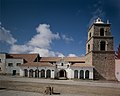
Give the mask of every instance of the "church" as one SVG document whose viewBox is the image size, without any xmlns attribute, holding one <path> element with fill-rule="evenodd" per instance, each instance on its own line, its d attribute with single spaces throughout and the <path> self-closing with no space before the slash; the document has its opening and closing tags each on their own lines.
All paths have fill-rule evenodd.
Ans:
<svg viewBox="0 0 120 96">
<path fill-rule="evenodd" d="M 0 74 L 15 75 L 24 76 L 22 77 L 40 78 L 44 78 L 63 79 L 81 79 L 100 80 L 116 80 L 115 62 L 116 62 L 115 58 L 114 43 L 114 39 L 111 33 L 111 24 L 108 22 L 104 22 L 99 18 L 97 18 L 93 24 L 89 27 L 88 32 L 88 38 L 86 44 L 86 52 L 85 56 L 77 57 L 40 57 L 40 55 L 38 54 L 14 54 L 0 53 Z M 120 60 L 117 60 L 117 63 L 120 63 Z"/>
</svg>

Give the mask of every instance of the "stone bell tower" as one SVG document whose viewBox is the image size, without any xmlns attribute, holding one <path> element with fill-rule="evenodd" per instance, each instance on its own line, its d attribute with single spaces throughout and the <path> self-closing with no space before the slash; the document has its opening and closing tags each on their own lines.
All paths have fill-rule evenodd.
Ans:
<svg viewBox="0 0 120 96">
<path fill-rule="evenodd" d="M 92 64 L 94 67 L 94 71 L 93 69 L 94 75 L 94 77 L 92 78 L 97 79 L 113 80 L 117 80 L 115 78 L 115 61 L 114 52 L 115 54 L 114 50 L 113 37 L 111 34 L 111 32 L 110 28 L 111 24 L 109 22 L 105 23 L 99 18 L 92 24 L 93 25 L 89 28 L 88 33 L 88 39 L 86 45 L 86 64 Z"/>
</svg>

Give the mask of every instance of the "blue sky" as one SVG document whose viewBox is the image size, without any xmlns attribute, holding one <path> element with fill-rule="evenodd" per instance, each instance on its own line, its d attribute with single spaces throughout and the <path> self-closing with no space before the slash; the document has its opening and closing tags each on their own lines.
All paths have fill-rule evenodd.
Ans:
<svg viewBox="0 0 120 96">
<path fill-rule="evenodd" d="M 41 56 L 73 56 L 77 55 L 78 56 L 85 55 L 85 50 L 86 52 L 85 46 L 87 38 L 88 29 L 93 20 L 97 18 L 98 16 L 102 18 L 103 21 L 109 20 L 112 25 L 111 27 L 112 34 L 114 37 L 114 49 L 116 50 L 118 45 L 120 42 L 120 28 L 119 24 L 120 20 L 120 5 L 119 7 L 120 1 L 118 0 L 0 0 L 0 5 L 1 3 L 0 10 L 0 51 L 4 52 L 13 53 L 40 53 Z"/>
</svg>

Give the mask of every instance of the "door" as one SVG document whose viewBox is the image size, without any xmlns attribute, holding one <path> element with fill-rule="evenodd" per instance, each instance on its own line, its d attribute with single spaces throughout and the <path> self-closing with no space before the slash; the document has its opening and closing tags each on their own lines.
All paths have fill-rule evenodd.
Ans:
<svg viewBox="0 0 120 96">
<path fill-rule="evenodd" d="M 13 75 L 16 75 L 16 70 L 13 70 Z"/>
</svg>

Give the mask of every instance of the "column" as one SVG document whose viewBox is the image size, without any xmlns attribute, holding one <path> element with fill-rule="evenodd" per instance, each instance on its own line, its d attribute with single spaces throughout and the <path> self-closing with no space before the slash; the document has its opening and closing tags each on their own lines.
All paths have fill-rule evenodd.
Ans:
<svg viewBox="0 0 120 96">
<path fill-rule="evenodd" d="M 54 78 L 55 73 L 54 75 L 55 71 L 56 70 L 51 70 L 51 78 Z"/>
<path fill-rule="evenodd" d="M 78 80 L 80 77 L 80 70 L 78 70 Z"/>
<path fill-rule="evenodd" d="M 82 70 L 84 71 L 83 75 L 84 73 L 84 80 L 85 78 L 85 71 L 87 70 Z"/>
<path fill-rule="evenodd" d="M 93 71 L 90 71 L 89 74 L 89 79 L 93 79 Z"/>
<path fill-rule="evenodd" d="M 33 79 L 35 76 L 35 71 L 33 69 Z"/>
<path fill-rule="evenodd" d="M 46 77 L 46 68 L 45 70 L 45 79 Z"/>
<path fill-rule="evenodd" d="M 39 78 L 41 78 L 41 71 L 39 71 Z"/>
</svg>

